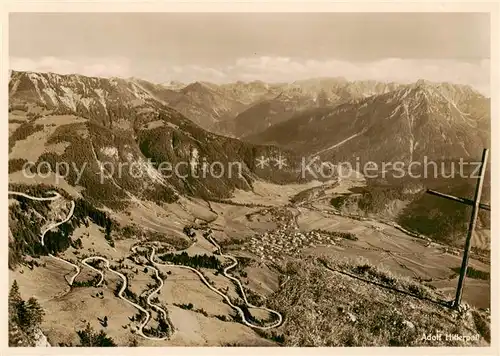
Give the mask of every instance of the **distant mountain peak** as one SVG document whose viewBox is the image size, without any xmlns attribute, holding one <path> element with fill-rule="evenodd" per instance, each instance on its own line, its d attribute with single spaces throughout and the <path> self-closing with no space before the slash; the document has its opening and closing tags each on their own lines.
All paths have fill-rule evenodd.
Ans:
<svg viewBox="0 0 500 356">
<path fill-rule="evenodd" d="M 186 84 L 182 82 L 174 80 L 173 80 L 160 84 L 162 85 L 170 88 L 175 87 L 182 87 L 186 86 Z"/>
<path fill-rule="evenodd" d="M 181 89 L 182 92 L 186 93 L 190 92 L 207 91 L 212 91 L 213 89 L 211 86 L 204 82 L 197 81 L 188 85 Z"/>
<path fill-rule="evenodd" d="M 418 80 L 414 83 L 415 88 L 416 87 L 422 87 L 427 86 L 433 84 L 429 81 L 424 79 L 420 79 Z"/>
<path fill-rule="evenodd" d="M 409 162 L 424 156 L 434 157 L 475 157 L 482 148 L 489 145 L 489 100 L 467 86 L 444 83 L 434 83 L 424 79 L 411 84 L 393 87 L 356 85 L 353 92 L 359 96 L 331 108 L 310 109 L 294 115 L 290 119 L 245 138 L 251 142 L 263 144 L 276 144 L 306 154 L 322 154 L 326 156 L 334 153 L 336 158 L 349 159 L 356 155 L 368 160 L 385 161 L 401 160 Z M 360 96 L 375 89 L 379 90 L 378 94 L 367 97 Z M 353 89 L 349 86 L 346 91 Z"/>
</svg>

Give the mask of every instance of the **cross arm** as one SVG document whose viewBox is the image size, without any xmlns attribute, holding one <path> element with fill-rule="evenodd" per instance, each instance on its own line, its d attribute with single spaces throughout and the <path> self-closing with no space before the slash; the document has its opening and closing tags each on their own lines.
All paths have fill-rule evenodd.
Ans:
<svg viewBox="0 0 500 356">
<path fill-rule="evenodd" d="M 444 198 L 450 200 L 462 203 L 468 205 L 472 206 L 474 205 L 474 201 L 466 198 L 458 197 L 442 193 L 433 190 L 427 189 L 426 193 Z M 479 203 L 479 208 L 489 211 L 491 210 L 490 205 L 481 203 Z"/>
</svg>

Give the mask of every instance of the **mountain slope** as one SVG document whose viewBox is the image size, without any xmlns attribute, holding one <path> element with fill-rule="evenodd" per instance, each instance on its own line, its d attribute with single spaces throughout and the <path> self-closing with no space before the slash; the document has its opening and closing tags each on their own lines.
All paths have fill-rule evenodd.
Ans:
<svg viewBox="0 0 500 356">
<path fill-rule="evenodd" d="M 398 84 L 372 81 L 356 81 L 350 82 L 342 78 L 312 78 L 312 79 L 297 81 L 290 84 L 279 84 L 269 87 L 269 95 L 276 92 L 278 93 L 271 98 L 259 101 L 238 115 L 235 119 L 219 122 L 213 127 L 212 131 L 240 138 L 255 135 L 275 125 L 288 120 L 304 110 L 315 108 L 333 107 L 342 103 L 388 92 L 398 87 Z"/>
<path fill-rule="evenodd" d="M 38 132 L 42 133 L 42 152 L 35 156 L 38 162 L 49 162 L 54 171 L 58 162 L 69 162 L 79 168 L 85 167 L 80 178 L 77 171 L 71 169 L 66 179 L 70 185 L 83 187 L 83 195 L 92 200 L 107 205 L 118 205 L 131 199 L 138 198 L 170 202 L 176 199 L 177 194 L 213 198 L 228 197 L 234 189 L 251 189 L 252 180 L 260 177 L 277 182 L 296 181 L 298 174 L 298 158 L 272 147 L 262 147 L 209 133 L 193 123 L 150 93 L 151 89 L 146 84 L 120 79 L 93 78 L 76 75 L 66 76 L 48 73 L 13 72 L 9 85 L 10 117 L 23 118 L 23 124 L 15 129 L 12 136 L 19 137 L 19 141 L 13 143 L 13 150 L 22 158 L 23 146 L 16 145 L 32 140 Z M 282 153 L 292 165 L 278 172 L 257 168 L 255 159 L 261 155 L 274 156 Z M 15 134 L 20 130 L 25 132 L 29 125 L 36 128 L 41 127 L 40 131 L 29 130 L 26 135 Z M 199 174 L 205 162 L 209 167 L 206 175 Z M 57 151 L 50 147 L 62 145 L 65 149 Z M 225 170 L 220 177 L 220 167 Z M 158 169 L 163 168 L 163 175 Z"/>
<path fill-rule="evenodd" d="M 185 86 L 177 83 L 164 85 L 155 84 L 139 79 L 134 78 L 133 82 L 140 86 L 152 96 L 166 105 L 175 109 L 181 113 L 186 117 L 204 129 L 209 129 L 215 124 L 221 121 L 231 119 L 247 107 L 244 103 L 239 101 L 237 95 L 232 95 L 215 84 L 200 82 L 196 82 Z"/>
<path fill-rule="evenodd" d="M 212 86 L 204 83 L 196 82 L 181 89 L 180 92 L 182 95 L 179 99 L 170 103 L 171 106 L 191 119 L 201 127 L 208 128 L 217 122 L 232 118 L 238 113 L 244 109 L 245 105 L 235 99 L 229 98 L 218 91 L 216 86 Z"/>
<path fill-rule="evenodd" d="M 468 87 L 448 84 L 435 84 L 421 81 L 387 93 L 349 102 L 330 109 L 323 108 L 304 112 L 259 134 L 246 138 L 251 142 L 258 143 L 273 144 L 292 149 L 307 155 L 319 155 L 323 157 L 333 157 L 337 160 L 351 160 L 358 157 L 363 161 L 404 161 L 421 160 L 426 156 L 433 159 L 456 157 L 478 157 L 483 147 L 489 147 L 489 100 Z"/>
<path fill-rule="evenodd" d="M 372 81 L 358 81 L 350 82 L 342 78 L 316 78 L 288 83 L 275 83 L 269 84 L 261 81 L 228 83 L 220 85 L 208 82 L 195 82 L 187 85 L 176 82 L 161 84 L 156 84 L 136 78 L 113 80 L 127 84 L 136 91 L 144 91 L 150 96 L 164 104 L 175 109 L 192 121 L 206 130 L 231 136 L 240 137 L 259 132 L 275 124 L 288 119 L 295 113 L 307 108 L 329 106 L 348 101 L 386 92 L 397 87 L 397 84 Z M 61 93 L 46 93 L 53 96 Z M 234 117 L 238 119 L 233 122 Z"/>
<path fill-rule="evenodd" d="M 316 98 L 296 95 L 288 95 L 282 93 L 275 98 L 261 101 L 252 106 L 238 115 L 232 120 L 227 120 L 216 124 L 212 130 L 234 136 L 238 138 L 249 135 L 256 134 L 263 131 L 269 127 L 289 119 L 299 111 L 316 106 Z"/>
</svg>

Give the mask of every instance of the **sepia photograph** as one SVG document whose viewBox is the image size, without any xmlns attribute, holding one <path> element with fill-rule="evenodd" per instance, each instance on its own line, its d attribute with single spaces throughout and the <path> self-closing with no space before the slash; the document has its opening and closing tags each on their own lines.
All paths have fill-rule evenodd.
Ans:
<svg viewBox="0 0 500 356">
<path fill-rule="evenodd" d="M 492 81 L 492 14 L 488 12 L 84 12 L 12 12 L 8 13 L 8 127 L 7 207 L 8 221 L 8 283 L 5 294 L 8 299 L 8 344 L 9 348 L 128 347 L 481 347 L 486 350 L 498 343 L 492 335 L 493 281 L 491 234 L 492 111 L 495 86 Z"/>
</svg>

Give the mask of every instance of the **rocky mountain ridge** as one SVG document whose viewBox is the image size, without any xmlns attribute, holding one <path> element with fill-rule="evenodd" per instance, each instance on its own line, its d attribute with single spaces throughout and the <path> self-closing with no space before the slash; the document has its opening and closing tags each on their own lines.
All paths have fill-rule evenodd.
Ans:
<svg viewBox="0 0 500 356">
<path fill-rule="evenodd" d="M 63 152 L 55 152 L 47 149 L 38 157 L 38 161 L 49 161 L 54 169 L 58 162 L 72 162 L 79 167 L 87 167 L 77 183 L 77 173 L 71 171 L 67 179 L 71 185 L 79 185 L 89 199 L 107 204 L 120 205 L 120 202 L 143 198 L 158 201 L 173 202 L 179 194 L 214 199 L 229 197 L 234 189 L 250 190 L 254 179 L 262 179 L 278 182 L 292 182 L 297 180 L 299 160 L 291 153 L 273 147 L 253 145 L 205 131 L 152 94 L 152 89 L 142 82 L 114 78 L 110 79 L 96 78 L 74 75 L 60 75 L 45 73 L 13 72 L 9 85 L 9 112 L 16 122 L 22 122 L 11 137 L 29 141 L 34 133 L 54 127 L 53 132 L 44 138 L 46 147 L 61 144 L 66 146 Z M 288 159 L 289 167 L 278 172 L 256 167 L 256 158 L 263 155 L 270 157 L 282 155 Z M 138 180 L 131 170 L 118 171 L 119 164 L 133 166 L 142 174 Z M 167 163 L 167 174 L 160 173 L 159 165 Z M 215 170 L 200 176 L 200 170 L 204 167 Z M 232 164 L 236 164 L 235 172 L 228 172 Z M 104 182 L 100 181 L 101 176 L 105 176 Z M 52 123 L 46 124 L 49 119 Z"/>
</svg>

